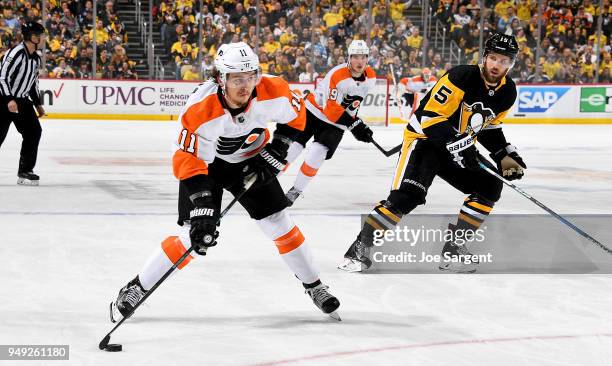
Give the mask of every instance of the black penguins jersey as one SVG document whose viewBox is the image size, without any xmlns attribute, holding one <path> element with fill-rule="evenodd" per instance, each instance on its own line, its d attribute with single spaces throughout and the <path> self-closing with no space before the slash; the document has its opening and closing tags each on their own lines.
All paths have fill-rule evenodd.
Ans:
<svg viewBox="0 0 612 366">
<path fill-rule="evenodd" d="M 477 134 L 483 130 L 499 128 L 502 120 L 507 114 L 515 101 L 517 93 L 515 83 L 508 77 L 504 77 L 496 87 L 488 87 L 484 81 L 479 66 L 473 65 L 460 65 L 449 70 L 434 86 L 425 96 L 410 121 L 405 132 L 405 138 L 449 138 L 459 133 Z"/>
</svg>

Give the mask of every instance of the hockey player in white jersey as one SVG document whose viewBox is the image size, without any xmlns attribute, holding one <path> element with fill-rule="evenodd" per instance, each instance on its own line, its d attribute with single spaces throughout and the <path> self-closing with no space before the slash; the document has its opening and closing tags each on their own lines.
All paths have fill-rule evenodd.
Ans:
<svg viewBox="0 0 612 366">
<path fill-rule="evenodd" d="M 308 141 L 314 137 L 314 141 L 310 145 L 292 188 L 287 193 L 287 197 L 291 204 L 299 197 L 326 160 L 331 159 L 342 138 L 345 131 L 351 131 L 357 140 L 368 143 L 372 141 L 372 131 L 357 115 L 361 104 L 370 89 L 375 85 L 376 75 L 373 69 L 367 65 L 369 54 L 369 48 L 364 40 L 353 40 L 348 48 L 348 62 L 338 65 L 330 70 L 322 81 L 318 83 L 314 92 L 307 95 L 306 100 L 306 128 L 291 145 L 286 159 L 291 164 L 304 149 Z"/>
<path fill-rule="evenodd" d="M 403 108 L 404 116 L 408 116 L 408 119 L 416 110 L 420 102 L 429 90 L 434 86 L 438 79 L 430 72 L 432 71 L 428 68 L 423 68 L 420 73 L 421 74 L 411 77 L 406 77 L 401 79 L 398 85 L 398 93 L 401 97 L 401 108 Z"/>
<path fill-rule="evenodd" d="M 261 75 L 258 57 L 247 44 L 240 42 L 220 46 L 216 56 L 212 78 L 201 84 L 188 100 L 179 117 L 179 130 L 174 140 L 173 172 L 176 178 L 180 180 L 179 193 L 178 235 L 166 238 L 150 257 L 136 277 L 120 289 L 117 299 L 111 303 L 111 320 L 115 322 L 131 313 L 135 306 L 173 264 L 192 246 L 198 255 L 205 255 L 210 247 L 215 246 L 218 235 L 217 226 L 220 215 L 221 201 L 224 189 L 235 195 L 243 189 L 245 177 L 258 176 L 255 184 L 238 200 L 267 236 L 274 242 L 281 257 L 292 273 L 302 282 L 306 292 L 318 308 L 338 320 L 337 310 L 340 304 L 337 298 L 328 292 L 328 286 L 321 283 L 308 243 L 287 212 L 288 203 L 276 175 L 283 169 L 288 148 L 305 124 L 305 109 L 301 95 L 292 93 L 287 82 L 277 76 Z M 277 122 L 272 141 L 267 127 L 269 121 Z M 181 271 L 195 256 L 190 255 L 177 267 Z M 248 243 L 232 243 L 243 246 Z"/>
</svg>

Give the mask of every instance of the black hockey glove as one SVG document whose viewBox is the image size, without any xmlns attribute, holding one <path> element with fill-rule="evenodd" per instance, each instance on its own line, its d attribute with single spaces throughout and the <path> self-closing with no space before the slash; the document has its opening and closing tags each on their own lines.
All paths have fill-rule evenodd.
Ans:
<svg viewBox="0 0 612 366">
<path fill-rule="evenodd" d="M 523 160 L 519 155 L 516 148 L 508 142 L 505 147 L 494 153 L 490 154 L 491 158 L 496 162 L 499 171 L 503 177 L 510 181 L 520 179 L 523 177 L 524 173 L 523 169 L 526 169 L 527 167 Z"/>
<path fill-rule="evenodd" d="M 219 219 L 219 210 L 215 205 L 210 191 L 204 191 L 189 196 L 195 207 L 190 213 L 190 220 L 191 224 L 190 233 L 191 244 L 197 254 L 202 255 L 206 255 L 207 248 L 217 245 L 216 240 L 219 234 L 217 230 L 217 223 Z"/>
<path fill-rule="evenodd" d="M 459 167 L 474 171 L 480 169 L 478 157 L 478 151 L 474 144 L 475 142 L 472 136 L 466 133 L 462 133 L 455 136 L 451 141 L 446 144 L 446 148 L 451 155 L 455 164 Z"/>
<path fill-rule="evenodd" d="M 243 175 L 244 179 L 253 174 L 257 175 L 257 179 L 255 183 L 256 185 L 264 184 L 276 178 L 280 172 L 285 169 L 287 162 L 285 158 L 287 154 L 288 146 L 281 138 L 275 138 L 260 151 L 259 154 L 248 160 L 247 164 L 243 170 Z"/>
<path fill-rule="evenodd" d="M 357 140 L 368 143 L 372 141 L 373 131 L 358 117 L 349 127 L 348 125 L 348 130 L 352 133 Z"/>
</svg>

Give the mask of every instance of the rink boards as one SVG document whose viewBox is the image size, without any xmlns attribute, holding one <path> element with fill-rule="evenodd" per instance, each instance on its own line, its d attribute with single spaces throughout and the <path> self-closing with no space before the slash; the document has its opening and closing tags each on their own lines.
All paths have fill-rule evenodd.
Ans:
<svg viewBox="0 0 612 366">
<path fill-rule="evenodd" d="M 199 83 L 178 81 L 90 80 L 40 79 L 40 87 L 43 104 L 48 114 L 48 118 L 69 119 L 130 120 L 156 120 L 163 121 L 176 120 L 182 108 Z M 504 123 L 536 124 L 542 123 L 549 124 L 609 124 L 612 111 L 612 84 L 557 85 L 519 85 L 517 89 L 517 100 Z M 366 121 L 373 124 L 383 124 L 387 120 L 392 124 L 404 123 L 395 102 L 393 86 L 385 83 L 377 83 L 360 108 L 360 116 Z M 291 88 L 303 91 L 313 89 L 314 83 L 291 83 Z"/>
</svg>

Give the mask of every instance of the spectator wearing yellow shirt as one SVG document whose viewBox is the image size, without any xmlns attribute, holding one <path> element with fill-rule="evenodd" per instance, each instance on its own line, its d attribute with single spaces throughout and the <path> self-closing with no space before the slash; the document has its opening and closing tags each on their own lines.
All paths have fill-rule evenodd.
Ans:
<svg viewBox="0 0 612 366">
<path fill-rule="evenodd" d="M 527 22 L 531 19 L 532 13 L 535 7 L 535 2 L 533 3 L 529 0 L 519 0 L 519 2 L 517 8 L 517 15 L 519 19 L 523 22 Z"/>
<path fill-rule="evenodd" d="M 597 12 L 596 11 L 596 7 L 592 4 L 591 0 L 584 0 L 582 5 L 584 9 L 584 12 L 587 13 L 592 14 L 590 15 L 595 16 Z"/>
<path fill-rule="evenodd" d="M 596 46 L 598 37 L 597 38 L 597 33 L 592 34 L 594 35 L 589 36 L 588 40 L 590 45 L 591 43 L 595 49 Z M 601 36 L 601 38 L 599 43 L 600 49 L 606 46 L 607 42 L 607 38 L 602 31 Z"/>
<path fill-rule="evenodd" d="M 266 53 L 271 54 L 275 53 L 276 51 L 281 49 L 281 45 L 280 42 L 274 40 L 274 36 L 273 34 L 269 34 L 266 39 L 266 41 L 263 45 L 263 48 Z"/>
<path fill-rule="evenodd" d="M 325 23 L 327 29 L 332 30 L 332 31 L 338 28 L 338 26 L 342 24 L 344 20 L 342 16 L 338 11 L 338 7 L 335 5 L 333 5 L 330 11 L 325 14 L 322 19 Z"/>
<path fill-rule="evenodd" d="M 420 49 L 422 45 L 423 39 L 422 35 L 421 37 L 419 28 L 415 26 L 415 27 L 412 28 L 411 35 L 407 37 L 406 38 L 406 42 L 408 46 L 409 47 L 413 49 Z"/>
<path fill-rule="evenodd" d="M 279 40 L 281 45 L 284 46 L 289 44 L 293 39 L 297 39 L 297 35 L 293 32 L 293 28 L 292 26 L 288 26 L 285 31 L 280 35 L 280 39 Z"/>
<path fill-rule="evenodd" d="M 262 71 L 262 73 L 267 74 L 269 73 L 269 62 L 267 53 L 263 52 L 260 52 L 259 57 L 260 67 Z"/>
<path fill-rule="evenodd" d="M 109 35 L 105 28 L 104 27 L 103 22 L 102 20 L 98 20 L 96 24 L 96 44 L 98 45 L 102 45 L 108 41 L 109 39 Z M 93 40 L 94 35 L 94 31 L 92 28 L 89 33 L 89 37 Z"/>
<path fill-rule="evenodd" d="M 57 33 L 58 34 L 55 34 L 49 43 L 49 49 L 52 51 L 50 52 L 55 52 L 59 50 L 62 44 L 62 38 L 61 34 Z"/>
<path fill-rule="evenodd" d="M 183 74 L 182 79 L 186 81 L 198 81 L 200 80 L 200 76 L 196 69 L 195 71 L 193 65 L 187 65 L 183 67 L 184 74 L 183 72 Z"/>
<path fill-rule="evenodd" d="M 183 45 L 187 45 L 188 52 L 192 52 L 192 47 L 191 45 L 187 43 L 187 36 L 188 35 L 184 34 L 180 36 L 179 40 L 172 45 L 171 50 L 171 54 L 180 54 L 183 50 Z"/>
<path fill-rule="evenodd" d="M 561 68 L 561 64 L 558 58 L 556 48 L 550 47 L 547 53 L 547 58 L 543 65 L 542 69 L 545 74 L 552 80 L 558 79 L 558 73 Z"/>
<path fill-rule="evenodd" d="M 513 8 L 514 10 L 514 3 L 510 0 L 503 0 L 498 3 L 495 6 L 494 10 L 495 14 L 498 18 L 505 17 L 507 14 L 507 9 L 509 8 Z"/>
<path fill-rule="evenodd" d="M 612 58 L 609 52 L 604 52 L 603 57 L 603 58 L 600 64 L 599 75 L 599 81 L 602 82 L 609 82 L 611 81 L 612 71 Z"/>
<path fill-rule="evenodd" d="M 405 9 L 409 8 L 414 0 L 410 0 L 405 2 L 400 2 L 400 0 L 393 0 L 389 6 L 390 6 L 390 14 L 391 18 L 394 22 L 399 21 L 403 19 L 403 13 Z"/>
</svg>

